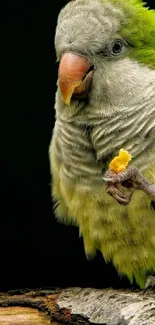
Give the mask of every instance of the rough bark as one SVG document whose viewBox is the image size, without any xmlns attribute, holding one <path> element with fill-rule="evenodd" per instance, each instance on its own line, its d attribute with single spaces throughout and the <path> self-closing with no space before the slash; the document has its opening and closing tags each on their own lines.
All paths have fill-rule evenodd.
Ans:
<svg viewBox="0 0 155 325">
<path fill-rule="evenodd" d="M 155 325 L 155 297 L 153 291 L 145 294 L 141 291 L 129 291 L 109 289 L 100 290 L 88 288 L 84 289 L 78 288 L 70 288 L 63 290 L 35 290 L 11 291 L 7 293 L 0 293 L 0 325 L 47 325 L 51 324 L 56 325 L 64 324 L 69 325 L 86 325 L 91 324 L 114 325 Z"/>
</svg>

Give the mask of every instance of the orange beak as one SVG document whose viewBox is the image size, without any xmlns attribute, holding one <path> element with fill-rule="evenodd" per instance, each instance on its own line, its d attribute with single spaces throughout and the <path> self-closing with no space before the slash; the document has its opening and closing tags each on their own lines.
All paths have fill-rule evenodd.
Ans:
<svg viewBox="0 0 155 325">
<path fill-rule="evenodd" d="M 63 55 L 60 61 L 58 73 L 58 83 L 63 100 L 65 104 L 69 105 L 73 94 L 81 94 L 85 92 L 89 87 L 90 83 L 90 80 L 92 76 L 92 71 L 88 72 L 92 66 L 91 62 L 85 57 L 80 55 L 68 52 Z"/>
</svg>

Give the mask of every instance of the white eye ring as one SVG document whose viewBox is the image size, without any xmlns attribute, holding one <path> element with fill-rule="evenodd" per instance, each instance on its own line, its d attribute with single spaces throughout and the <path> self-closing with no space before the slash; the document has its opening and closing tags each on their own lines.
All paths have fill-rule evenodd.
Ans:
<svg viewBox="0 0 155 325">
<path fill-rule="evenodd" d="M 124 42 L 121 40 L 120 39 L 113 41 L 113 42 L 111 46 L 111 54 L 117 56 L 115 55 L 119 55 L 122 51 L 124 48 Z"/>
</svg>

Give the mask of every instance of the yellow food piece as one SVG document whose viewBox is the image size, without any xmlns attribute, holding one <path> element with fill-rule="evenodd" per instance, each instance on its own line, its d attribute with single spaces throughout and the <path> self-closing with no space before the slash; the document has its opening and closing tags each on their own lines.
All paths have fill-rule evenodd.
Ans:
<svg viewBox="0 0 155 325">
<path fill-rule="evenodd" d="M 118 173 L 125 170 L 128 165 L 128 164 L 132 157 L 128 152 L 129 151 L 126 151 L 122 149 L 120 149 L 119 154 L 119 155 L 114 158 L 109 165 L 109 168 L 116 172 L 117 173 Z"/>
</svg>

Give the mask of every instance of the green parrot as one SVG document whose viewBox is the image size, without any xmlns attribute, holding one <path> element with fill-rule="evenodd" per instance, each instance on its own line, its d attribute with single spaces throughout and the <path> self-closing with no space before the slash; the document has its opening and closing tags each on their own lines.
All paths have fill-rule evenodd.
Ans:
<svg viewBox="0 0 155 325">
<path fill-rule="evenodd" d="M 147 8 L 141 0 L 75 0 L 69 2 L 62 8 L 58 17 L 55 35 L 55 44 L 57 59 L 59 63 L 56 97 L 55 102 L 55 124 L 49 149 L 49 154 L 52 183 L 51 187 L 52 197 L 56 217 L 59 222 L 76 225 L 79 229 L 79 233 L 83 238 L 84 248 L 87 258 L 93 258 L 98 250 L 103 256 L 106 262 L 111 262 L 119 274 L 127 277 L 132 284 L 134 280 L 140 288 L 145 288 L 147 276 L 155 273 L 155 185 L 155 156 L 155 11 Z M 121 148 L 127 151 L 132 157 L 128 167 L 123 171 L 116 173 L 109 168 L 110 162 L 118 153 Z"/>
</svg>

